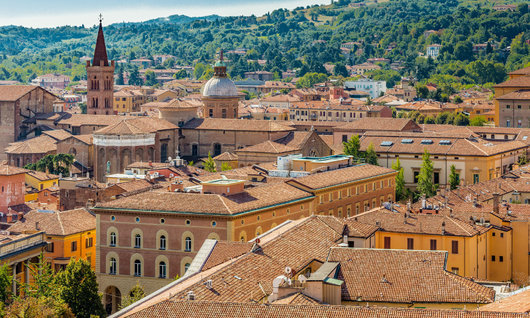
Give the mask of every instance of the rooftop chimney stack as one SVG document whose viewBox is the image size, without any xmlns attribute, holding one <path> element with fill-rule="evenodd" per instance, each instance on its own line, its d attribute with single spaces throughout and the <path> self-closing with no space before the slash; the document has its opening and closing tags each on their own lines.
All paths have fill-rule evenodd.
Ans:
<svg viewBox="0 0 530 318">
<path fill-rule="evenodd" d="M 499 193 L 493 193 L 493 212 L 498 214 L 499 212 Z"/>
</svg>

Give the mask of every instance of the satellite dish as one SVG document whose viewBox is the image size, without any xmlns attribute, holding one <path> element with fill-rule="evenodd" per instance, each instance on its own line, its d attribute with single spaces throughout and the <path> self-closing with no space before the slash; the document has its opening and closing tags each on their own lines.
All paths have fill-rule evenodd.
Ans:
<svg viewBox="0 0 530 318">
<path fill-rule="evenodd" d="M 273 281 L 273 288 L 277 288 L 278 287 L 286 281 L 287 281 L 287 278 L 283 275 L 276 277 Z"/>
<path fill-rule="evenodd" d="M 301 283 L 305 283 L 307 280 L 307 278 L 302 274 L 301 273 L 298 277 L 299 282 Z"/>
<path fill-rule="evenodd" d="M 291 274 L 292 272 L 292 271 L 291 267 L 287 266 L 286 268 L 285 266 L 284 272 L 287 274 Z"/>
</svg>

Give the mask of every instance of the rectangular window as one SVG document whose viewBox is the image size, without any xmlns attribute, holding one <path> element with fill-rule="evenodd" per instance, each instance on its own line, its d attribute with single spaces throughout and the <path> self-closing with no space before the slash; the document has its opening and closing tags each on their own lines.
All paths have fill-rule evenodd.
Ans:
<svg viewBox="0 0 530 318">
<path fill-rule="evenodd" d="M 347 142 L 348 140 L 347 135 L 342 135 L 342 140 L 343 142 Z"/>
<path fill-rule="evenodd" d="M 503 262 L 503 256 L 499 256 L 499 262 Z"/>
<path fill-rule="evenodd" d="M 412 238 L 407 238 L 407 249 L 412 250 L 414 249 L 414 239 Z"/>
<path fill-rule="evenodd" d="M 473 182 L 474 184 L 479 183 L 479 174 L 473 174 Z"/>
<path fill-rule="evenodd" d="M 430 250 L 437 250 L 437 241 L 433 239 L 431 239 L 430 242 Z"/>
<path fill-rule="evenodd" d="M 417 183 L 418 181 L 419 171 L 414 171 L 413 173 L 414 179 L 414 183 Z"/>
<path fill-rule="evenodd" d="M 458 275 L 459 273 L 459 268 L 457 267 L 452 267 L 451 270 L 452 273 Z"/>
<path fill-rule="evenodd" d="M 45 252 L 54 252 L 54 243 L 52 242 L 53 243 L 48 243 L 48 245 L 47 245 L 45 250 L 47 251 Z"/>
<path fill-rule="evenodd" d="M 73 252 L 77 250 L 77 241 L 75 241 L 71 243 L 71 251 Z"/>
<path fill-rule="evenodd" d="M 491 261 L 495 262 L 493 261 L 495 261 L 495 257 L 493 254 L 491 257 Z"/>
<path fill-rule="evenodd" d="M 436 185 L 440 183 L 440 176 L 439 172 L 434 172 L 433 177 L 434 175 L 434 184 Z"/>
<path fill-rule="evenodd" d="M 458 241 L 454 240 L 452 242 L 452 254 L 458 254 Z"/>
<path fill-rule="evenodd" d="M 391 247 L 391 238 L 389 237 L 384 237 L 384 249 L 390 249 Z"/>
<path fill-rule="evenodd" d="M 93 246 L 93 238 L 87 238 L 85 241 L 86 248 L 89 248 Z"/>
</svg>

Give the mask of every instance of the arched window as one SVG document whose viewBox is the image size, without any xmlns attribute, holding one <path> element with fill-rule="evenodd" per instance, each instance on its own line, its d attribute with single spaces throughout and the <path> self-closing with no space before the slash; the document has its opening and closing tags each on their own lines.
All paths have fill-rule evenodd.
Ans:
<svg viewBox="0 0 530 318">
<path fill-rule="evenodd" d="M 185 251 L 187 252 L 191 252 L 192 248 L 192 239 L 190 237 L 186 237 L 185 240 Z"/>
<path fill-rule="evenodd" d="M 110 243 L 109 245 L 113 247 L 116 246 L 116 234 L 115 232 L 111 232 L 110 235 Z"/>
<path fill-rule="evenodd" d="M 135 246 L 133 247 L 137 248 L 141 248 L 141 236 L 140 234 L 136 234 L 135 237 Z"/>
<path fill-rule="evenodd" d="M 114 275 L 116 274 L 117 264 L 116 260 L 115 258 L 111 258 L 110 261 L 109 274 Z"/>
<path fill-rule="evenodd" d="M 134 276 L 141 276 L 142 269 L 142 265 L 140 260 L 135 260 L 134 263 Z"/>
<path fill-rule="evenodd" d="M 189 270 L 190 264 L 191 263 L 186 263 L 184 267 L 185 272 L 187 272 L 188 268 Z"/>
<path fill-rule="evenodd" d="M 165 250 L 166 248 L 166 238 L 163 234 L 161 237 L 160 235 L 160 250 Z"/>
<path fill-rule="evenodd" d="M 166 278 L 167 274 L 166 273 L 166 263 L 162 261 L 162 262 L 159 263 L 159 278 Z"/>
</svg>

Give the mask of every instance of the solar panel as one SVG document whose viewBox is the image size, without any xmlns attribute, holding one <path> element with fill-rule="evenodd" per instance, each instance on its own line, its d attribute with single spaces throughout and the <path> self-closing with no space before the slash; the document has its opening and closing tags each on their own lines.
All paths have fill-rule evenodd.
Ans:
<svg viewBox="0 0 530 318">
<path fill-rule="evenodd" d="M 433 144 L 433 141 L 431 140 L 423 140 L 422 139 L 421 144 Z"/>
<path fill-rule="evenodd" d="M 393 144 L 393 142 L 391 141 L 383 141 L 382 143 L 381 141 L 381 146 L 392 146 Z"/>
<path fill-rule="evenodd" d="M 403 144 L 412 144 L 413 142 L 413 140 L 411 139 L 402 139 L 401 142 Z"/>
</svg>

